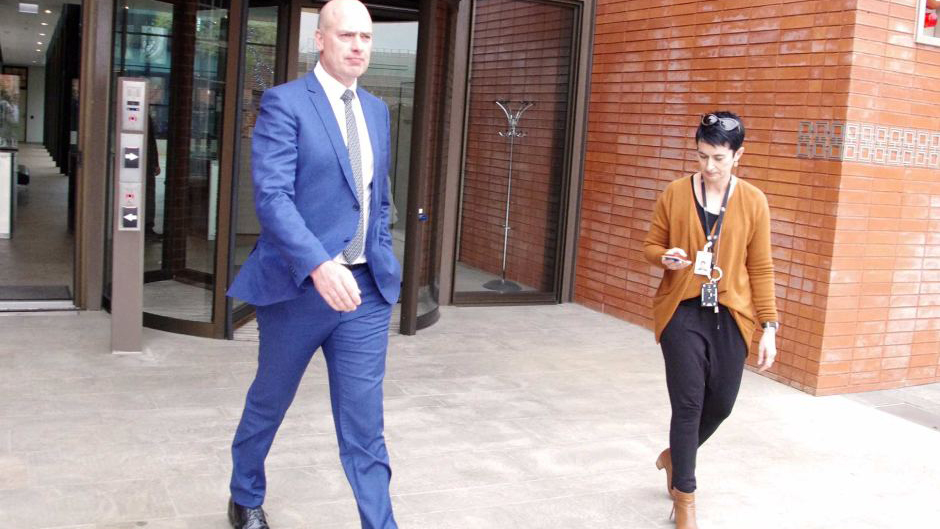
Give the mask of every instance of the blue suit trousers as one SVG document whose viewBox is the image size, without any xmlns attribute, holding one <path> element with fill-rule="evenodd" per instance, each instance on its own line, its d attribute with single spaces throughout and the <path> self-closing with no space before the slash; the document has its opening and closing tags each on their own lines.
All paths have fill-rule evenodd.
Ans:
<svg viewBox="0 0 940 529">
<path fill-rule="evenodd" d="M 354 276 L 361 291 L 362 304 L 353 312 L 341 313 L 331 309 L 313 287 L 297 298 L 257 308 L 260 341 L 257 373 L 247 395 L 245 406 L 232 446 L 233 470 L 230 488 L 234 502 L 249 507 L 262 505 L 266 486 L 264 463 L 278 429 L 295 395 L 304 372 L 315 351 L 321 346 L 327 366 L 332 410 L 341 463 L 356 498 L 363 529 L 396 529 L 389 492 L 391 470 L 383 432 L 383 385 L 391 306 L 381 295 L 367 267 L 354 269 Z"/>
</svg>

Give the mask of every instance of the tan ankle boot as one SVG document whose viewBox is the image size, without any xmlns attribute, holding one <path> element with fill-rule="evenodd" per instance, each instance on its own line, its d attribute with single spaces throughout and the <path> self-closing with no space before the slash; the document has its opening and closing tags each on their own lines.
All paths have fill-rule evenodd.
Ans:
<svg viewBox="0 0 940 529">
<path fill-rule="evenodd" d="M 656 460 L 655 464 L 657 469 L 661 470 L 665 468 L 667 485 L 666 489 L 670 496 L 672 495 L 672 473 L 673 471 L 671 459 L 671 453 L 669 447 L 668 449 L 663 450 Z"/>
<path fill-rule="evenodd" d="M 695 494 L 683 492 L 673 487 L 672 494 L 674 501 L 673 512 L 675 519 L 676 529 L 698 529 L 695 510 Z"/>
</svg>

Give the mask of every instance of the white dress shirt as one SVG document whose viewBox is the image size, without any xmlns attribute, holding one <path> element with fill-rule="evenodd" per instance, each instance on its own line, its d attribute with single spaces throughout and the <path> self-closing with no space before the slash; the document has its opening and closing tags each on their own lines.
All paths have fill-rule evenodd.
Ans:
<svg viewBox="0 0 940 529">
<path fill-rule="evenodd" d="M 352 90 L 354 96 L 351 102 L 352 109 L 356 122 L 361 157 L 363 186 L 363 201 L 361 205 L 363 220 L 363 229 L 367 231 L 370 210 L 371 184 L 374 174 L 373 153 L 369 133 L 357 91 L 357 83 L 347 87 L 327 73 L 319 61 L 313 70 L 314 74 L 322 87 L 332 108 L 344 142 L 348 147 L 345 106 L 342 96 L 347 89 Z M 366 262 L 364 245 L 363 254 L 353 263 L 347 263 L 341 251 L 333 260 L 341 264 L 357 264 Z"/>
</svg>

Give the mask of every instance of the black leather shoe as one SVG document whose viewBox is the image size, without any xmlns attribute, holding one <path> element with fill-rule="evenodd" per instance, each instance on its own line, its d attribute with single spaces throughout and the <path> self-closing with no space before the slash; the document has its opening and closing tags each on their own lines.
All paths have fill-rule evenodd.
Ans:
<svg viewBox="0 0 940 529">
<path fill-rule="evenodd" d="M 234 529 L 269 529 L 262 507 L 250 508 L 242 506 L 236 503 L 230 498 L 228 506 L 228 518 L 231 524 Z"/>
</svg>

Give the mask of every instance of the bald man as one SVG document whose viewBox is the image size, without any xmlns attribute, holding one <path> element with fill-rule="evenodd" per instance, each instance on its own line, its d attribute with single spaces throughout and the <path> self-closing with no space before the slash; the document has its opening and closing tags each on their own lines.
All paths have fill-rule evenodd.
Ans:
<svg viewBox="0 0 940 529">
<path fill-rule="evenodd" d="M 234 440 L 229 519 L 234 529 L 269 529 L 262 506 L 266 488 L 264 461 L 313 353 L 321 347 L 326 361 L 332 410 L 340 458 L 357 503 L 363 529 L 396 529 L 389 492 L 391 471 L 383 433 L 383 385 L 390 316 L 400 292 L 400 267 L 393 254 L 389 223 L 388 169 L 390 165 L 389 110 L 384 103 L 356 85 L 369 66 L 373 27 L 367 8 L 357 0 L 332 0 L 321 9 L 316 41 L 320 56 L 314 71 L 299 79 L 265 91 L 253 135 L 252 165 L 256 209 L 263 232 L 227 294 L 255 305 L 260 333 L 258 366 Z"/>
</svg>

